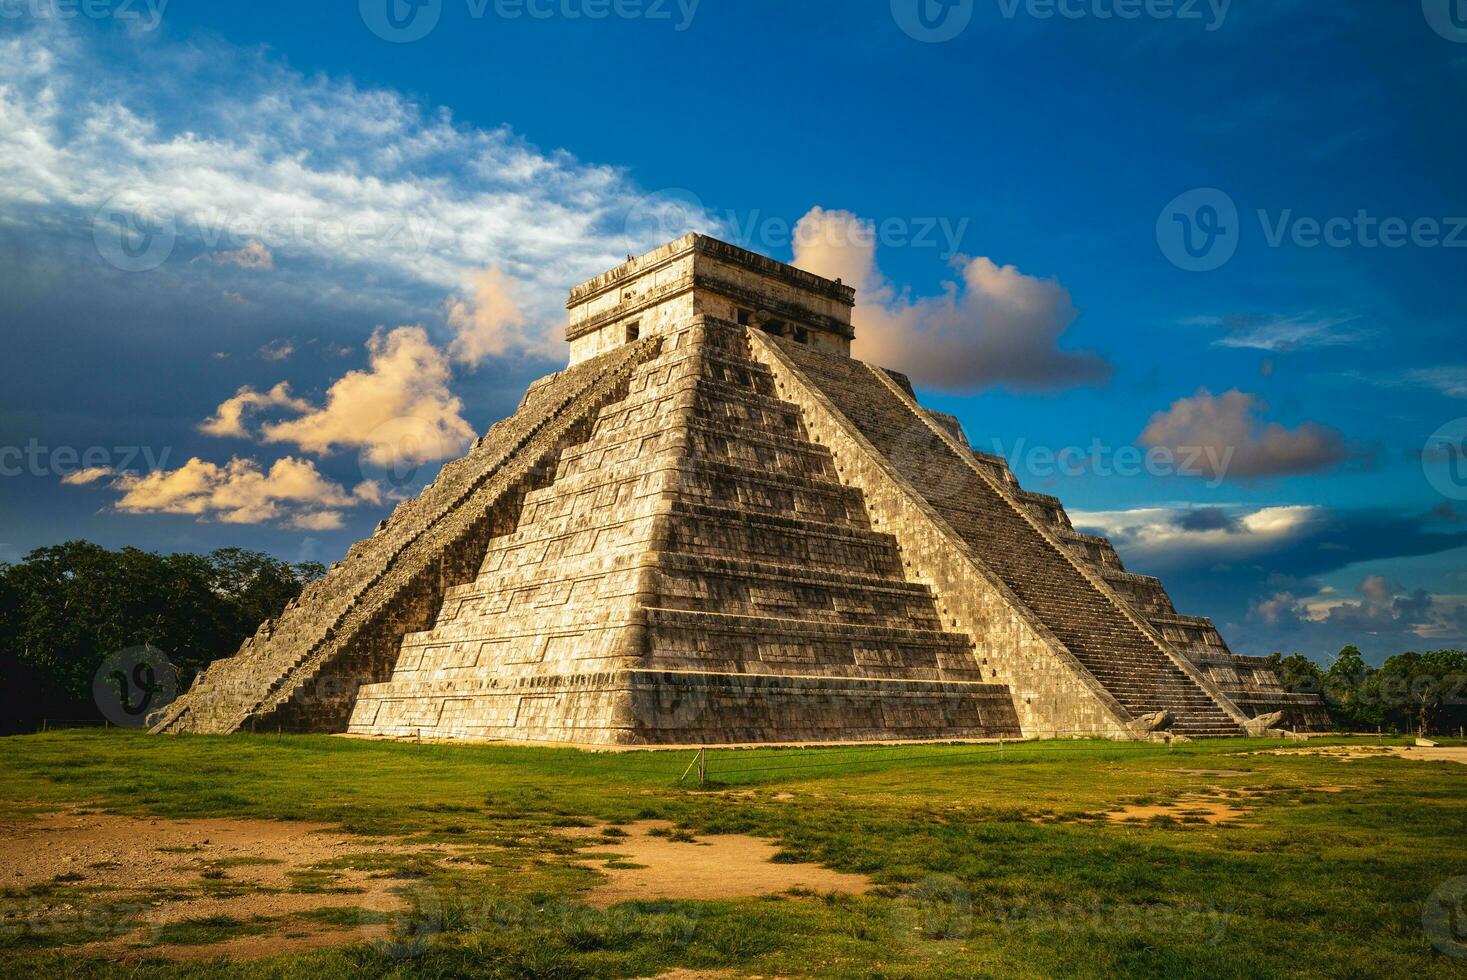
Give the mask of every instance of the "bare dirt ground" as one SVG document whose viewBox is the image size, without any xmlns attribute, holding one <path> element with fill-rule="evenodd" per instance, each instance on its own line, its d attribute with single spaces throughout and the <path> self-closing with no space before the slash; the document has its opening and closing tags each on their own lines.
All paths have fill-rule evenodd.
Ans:
<svg viewBox="0 0 1467 980">
<path fill-rule="evenodd" d="M 672 824 L 660 821 L 644 821 L 619 828 L 628 835 L 603 842 L 602 829 L 576 828 L 571 836 L 595 838 L 585 846 L 594 856 L 586 865 L 608 876 L 608 880 L 583 896 L 587 904 L 604 908 L 624 901 L 658 899 L 715 900 L 761 896 L 801 889 L 817 892 L 864 893 L 873 885 L 866 877 L 831 870 L 818 865 L 773 862 L 779 848 L 767 841 L 743 835 L 708 835 L 689 840 L 672 838 Z"/>
<path fill-rule="evenodd" d="M 380 920 L 404 906 L 396 890 L 403 882 L 379 871 L 319 867 L 322 863 L 350 857 L 446 853 L 452 849 L 349 835 L 320 824 L 253 820 L 140 818 L 72 811 L 6 818 L 0 825 L 0 884 L 9 889 L 44 889 L 46 885 L 85 890 L 89 898 L 101 897 L 119 907 L 118 936 L 76 947 L 81 951 L 124 958 L 158 956 L 174 959 L 257 957 L 383 937 L 390 928 Z M 166 927 L 212 918 L 246 923 L 252 934 L 199 944 L 168 942 Z M 21 921 L 5 922 L 8 927 L 46 928 L 49 920 L 67 921 L 70 904 L 48 898 L 41 897 L 27 904 Z M 309 914 L 331 909 L 354 910 L 321 922 Z"/>
<path fill-rule="evenodd" d="M 1171 803 L 1123 805 L 1105 813 L 1106 820 L 1116 823 L 1138 823 L 1161 817 L 1183 823 L 1205 824 L 1213 826 L 1253 827 L 1259 824 L 1241 822 L 1254 811 L 1256 803 L 1274 795 L 1278 791 L 1253 788 L 1225 788 L 1215 786 L 1183 795 Z M 1323 785 L 1303 788 L 1307 791 L 1335 794 L 1346 792 L 1357 787 L 1349 785 Z M 1177 770 L 1220 775 L 1248 775 L 1242 771 L 1215 770 Z"/>
<path fill-rule="evenodd" d="M 1215 826 L 1220 824 L 1239 825 L 1238 821 L 1251 811 L 1236 802 L 1204 794 L 1186 794 L 1173 803 L 1122 806 L 1105 814 L 1107 819 L 1114 823 L 1145 822 L 1158 817 L 1165 817 L 1179 822 L 1202 823 Z"/>
<path fill-rule="evenodd" d="M 74 810 L 0 818 L 0 887 L 36 895 L 0 926 L 39 929 L 74 923 L 79 905 L 115 907 L 115 923 L 93 917 L 87 925 L 111 935 L 69 947 L 75 951 L 127 960 L 155 957 L 177 960 L 224 958 L 242 960 L 389 937 L 391 915 L 406 908 L 402 880 L 382 868 L 407 857 L 455 861 L 463 847 L 408 844 L 395 838 L 363 838 L 323 824 L 255 820 L 142 818 Z M 818 893 L 863 893 L 872 886 L 868 879 L 815 865 L 774 862 L 778 847 L 768 841 L 742 835 L 713 835 L 690 839 L 663 821 L 646 821 L 619 828 L 625 836 L 607 836 L 604 828 L 564 828 L 560 832 L 583 841 L 583 863 L 607 878 L 583 897 L 588 904 L 602 909 L 623 901 L 647 899 L 719 900 L 761 896 L 802 889 Z M 205 923 L 204 938 L 181 938 L 178 931 Z M 240 934 L 208 934 L 207 924 L 222 922 Z M 379 870 L 339 866 L 353 859 Z"/>
</svg>

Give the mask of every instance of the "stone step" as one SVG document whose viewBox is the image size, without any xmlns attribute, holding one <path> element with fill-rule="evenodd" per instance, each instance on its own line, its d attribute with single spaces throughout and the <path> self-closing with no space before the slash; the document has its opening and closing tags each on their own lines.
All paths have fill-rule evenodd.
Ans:
<svg viewBox="0 0 1467 980">
<path fill-rule="evenodd" d="M 675 501 L 671 505 L 665 536 L 658 543 L 658 550 L 711 557 L 733 556 L 749 560 L 791 564 L 884 577 L 901 577 L 900 558 L 893 539 L 888 534 L 803 518 L 744 513 L 733 509 Z"/>
<path fill-rule="evenodd" d="M 762 563 L 712 559 L 664 553 L 654 567 L 657 571 L 651 603 L 659 607 L 685 610 L 785 617 L 812 621 L 936 629 L 940 626 L 930 591 L 919 585 Z"/>
<path fill-rule="evenodd" d="M 647 656 L 643 665 L 651 669 L 710 669 L 732 673 L 813 674 L 833 676 L 983 680 L 968 636 L 931 630 L 865 625 L 648 607 L 646 630 Z"/>
<path fill-rule="evenodd" d="M 899 577 L 851 573 L 838 570 L 734 557 L 712 557 L 663 552 L 657 560 L 658 567 L 673 570 L 705 571 L 714 574 L 815 584 L 828 588 L 861 591 L 876 591 L 909 597 L 932 598 L 931 590 L 925 585 L 909 582 Z"/>
<path fill-rule="evenodd" d="M 678 482 L 679 496 L 686 501 L 751 513 L 776 514 L 866 529 L 870 527 L 861 493 L 825 477 L 786 474 L 718 460 L 699 458 L 684 461 L 677 466 L 682 478 Z"/>
<path fill-rule="evenodd" d="M 1044 537 L 1022 511 L 1022 505 L 983 478 L 863 365 L 784 344 L 780 346 L 806 374 L 911 482 L 1007 585 L 1113 695 L 1134 714 L 1172 703 L 1214 720 L 1220 728 L 1232 724 L 1227 714 L 1128 617 L 1117 600 L 1099 591 L 1057 546 Z M 1148 685 L 1137 687 L 1131 677 L 1152 678 Z"/>
<path fill-rule="evenodd" d="M 835 476 L 828 451 L 796 433 L 774 432 L 689 416 L 670 416 L 644 421 L 639 425 L 600 435 L 561 455 L 556 481 L 591 471 L 624 467 L 664 457 L 707 458 L 754 466 L 762 469 L 808 475 L 828 480 Z"/>
<path fill-rule="evenodd" d="M 642 368 L 627 399 L 602 411 L 585 443 L 562 452 L 553 482 L 527 497 L 521 528 L 491 543 L 478 580 L 451 593 L 433 630 L 413 635 L 404 645 L 401 680 L 373 688 L 373 699 L 416 697 L 414 685 L 451 680 L 459 691 L 480 667 L 485 643 L 507 662 L 496 670 L 519 677 L 556 676 L 588 658 L 603 666 L 616 651 L 638 650 L 644 667 L 717 676 L 819 677 L 838 681 L 982 682 L 969 637 L 942 631 L 930 590 L 905 580 L 892 537 L 872 530 L 861 493 L 838 483 L 828 450 L 809 441 L 798 408 L 774 397 L 770 372 L 733 347 L 703 348 L 678 336 L 671 352 Z M 597 613 L 633 616 L 634 623 L 614 623 L 594 640 L 587 632 Z M 1006 711 L 1013 710 L 1002 687 L 983 685 Z M 533 640 L 551 635 L 556 653 Z M 636 484 L 618 482 L 614 475 L 636 474 Z M 611 642 L 617 629 L 628 643 Z"/>
<path fill-rule="evenodd" d="M 378 622 L 413 621 L 419 612 L 402 606 L 420 602 L 417 583 L 434 570 L 442 581 L 444 551 L 476 536 L 486 521 L 492 521 L 505 495 L 522 493 L 539 453 L 526 451 L 538 439 L 546 450 L 559 446 L 579 422 L 580 411 L 566 412 L 578 400 L 589 409 L 612 398 L 640 358 L 655 351 L 658 341 L 651 340 L 592 359 L 544 380 L 528 393 L 515 415 L 494 426 L 464 458 L 445 465 L 427 491 L 397 507 L 371 538 L 354 546 L 321 582 L 314 583 L 272 624 L 262 627 L 236 657 L 213 663 L 197 686 L 172 704 L 156 727 L 161 731 L 232 732 L 290 692 L 304 677 L 315 677 L 337 660 L 350 661 L 359 647 L 377 648 L 380 637 L 364 630 Z M 335 720 L 330 709 L 308 724 L 327 731 Z"/>
</svg>

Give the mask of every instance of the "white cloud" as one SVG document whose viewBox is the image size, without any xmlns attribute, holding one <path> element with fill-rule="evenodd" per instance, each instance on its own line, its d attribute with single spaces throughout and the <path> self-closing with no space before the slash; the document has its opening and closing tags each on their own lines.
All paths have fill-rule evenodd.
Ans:
<svg viewBox="0 0 1467 980">
<path fill-rule="evenodd" d="M 1277 423 L 1263 423 L 1259 416 L 1268 406 L 1254 395 L 1234 389 L 1215 397 L 1207 388 L 1200 388 L 1193 397 L 1176 400 L 1167 411 L 1155 413 L 1137 441 L 1148 447 L 1169 449 L 1180 458 L 1193 461 L 1188 466 L 1213 479 L 1245 479 L 1313 472 L 1333 466 L 1347 458 L 1344 440 L 1339 431 L 1308 421 L 1291 430 Z"/>
<path fill-rule="evenodd" d="M 323 510 L 322 511 L 306 512 L 294 515 L 289 522 L 290 526 L 298 529 L 322 531 L 340 529 L 345 522 L 339 511 Z"/>
<path fill-rule="evenodd" d="M 1017 388 L 1048 389 L 1102 382 L 1109 378 L 1112 368 L 1094 353 L 1060 350 L 1056 342 L 1078 316 L 1067 291 L 1055 281 L 1028 276 L 1011 265 L 1001 266 L 986 257 L 958 260 L 960 282 L 950 282 L 940 296 L 914 298 L 888 280 L 876 265 L 874 228 L 853 213 L 815 207 L 796 225 L 793 265 L 831 279 L 839 278 L 857 289 L 854 357 L 908 373 L 916 383 L 952 389 L 968 389 L 1001 384 Z"/>
<path fill-rule="evenodd" d="M 505 127 L 485 129 L 457 122 L 447 110 L 419 104 L 394 91 L 358 87 L 350 81 L 299 74 L 261 54 L 206 42 L 178 45 L 156 36 L 145 45 L 102 51 L 103 41 L 64 20 L 41 20 L 0 41 L 0 209 L 10 221 L 112 234 L 110 224 L 93 220 L 108 202 L 122 202 L 124 212 L 153 215 L 178 230 L 173 259 L 200 256 L 259 270 L 299 257 L 313 262 L 290 262 L 292 276 L 318 275 L 318 294 L 342 292 L 342 269 L 354 267 L 354 282 L 406 280 L 436 295 L 474 296 L 484 268 L 496 267 L 523 287 L 517 299 L 523 323 L 500 334 L 476 332 L 463 341 L 463 358 L 480 356 L 476 342 L 492 350 L 541 352 L 559 333 L 566 287 L 618 263 L 625 254 L 657 246 L 627 224 L 645 193 L 618 168 L 587 164 L 562 151 L 542 151 Z M 426 318 L 436 305 L 425 302 L 410 315 Z"/>
<path fill-rule="evenodd" d="M 413 326 L 375 332 L 367 344 L 371 362 L 366 370 L 352 370 L 332 384 L 321 407 L 306 406 L 298 418 L 264 424 L 261 435 L 265 443 L 290 443 L 309 453 L 325 454 L 341 448 L 361 448 L 364 460 L 377 466 L 430 462 L 449 458 L 465 450 L 475 433 L 461 415 L 464 403 L 450 391 L 451 370 L 446 356 L 430 342 L 424 328 Z"/>
<path fill-rule="evenodd" d="M 1410 383 L 1431 388 L 1448 397 L 1456 399 L 1467 399 L 1467 367 L 1459 366 L 1441 366 L 1410 371 L 1408 376 Z"/>
<path fill-rule="evenodd" d="M 1248 614 L 1250 620 L 1272 627 L 1284 626 L 1297 628 L 1302 623 L 1308 621 L 1307 611 L 1298 596 L 1290 592 L 1278 591 L 1251 604 Z"/>
<path fill-rule="evenodd" d="M 287 340 L 281 339 L 268 342 L 257 351 L 257 356 L 268 361 L 283 361 L 289 359 L 295 351 L 294 342 Z"/>
<path fill-rule="evenodd" d="M 1129 561 L 1142 568 L 1169 567 L 1182 558 L 1200 567 L 1217 563 L 1242 561 L 1270 554 L 1315 534 L 1328 515 L 1324 508 L 1296 504 L 1249 509 L 1235 506 L 1201 507 L 1159 507 L 1114 511 L 1070 511 L 1073 525 L 1108 536 Z"/>
<path fill-rule="evenodd" d="M 113 475 L 114 471 L 109 465 L 79 469 L 63 476 L 61 480 L 62 484 L 78 486 L 91 484 Z"/>
<path fill-rule="evenodd" d="M 1225 335 L 1213 341 L 1213 347 L 1244 348 L 1276 352 L 1356 343 L 1366 336 L 1361 330 L 1348 329 L 1356 318 L 1325 316 L 1314 312 L 1291 316 L 1274 314 L 1254 315 L 1200 316 L 1183 321 L 1185 325 L 1216 327 L 1222 330 Z"/>
<path fill-rule="evenodd" d="M 531 345 L 525 334 L 527 322 L 516 299 L 516 287 L 498 267 L 491 266 L 478 273 L 471 281 L 472 297 L 468 300 L 452 297 L 446 302 L 446 320 L 456 334 L 449 348 L 454 360 L 476 368 L 486 357 L 503 355 L 510 350 L 527 348 Z"/>
<path fill-rule="evenodd" d="M 462 418 L 463 402 L 450 390 L 451 370 L 447 356 L 431 342 L 424 328 L 413 326 L 375 332 L 368 342 L 369 368 L 350 371 L 329 386 L 322 406 L 292 395 L 288 383 L 282 382 L 265 392 L 244 385 L 198 427 L 207 434 L 224 437 L 253 438 L 266 443 L 288 443 L 307 453 L 326 455 L 342 449 L 360 448 L 364 462 L 383 467 L 441 461 L 461 453 L 474 436 L 473 428 Z M 254 429 L 247 425 L 248 416 L 269 409 L 277 410 Z"/>
<path fill-rule="evenodd" d="M 199 430 L 207 434 L 222 437 L 248 438 L 250 434 L 244 423 L 246 414 L 263 408 L 284 408 L 294 412 L 306 412 L 312 408 L 309 402 L 291 396 L 288 383 L 281 382 L 266 392 L 260 392 L 249 386 L 241 387 L 235 395 L 220 404 L 214 415 L 200 424 Z"/>
<path fill-rule="evenodd" d="M 1355 589 L 1355 598 L 1346 598 L 1333 589 L 1322 589 L 1312 595 L 1302 596 L 1286 591 L 1276 592 L 1253 603 L 1248 614 L 1251 621 L 1286 631 L 1310 630 L 1337 637 L 1337 642 L 1359 642 L 1365 637 L 1389 639 L 1398 644 L 1419 640 L 1448 639 L 1459 642 L 1467 622 L 1467 596 L 1432 594 L 1423 589 L 1408 590 L 1377 574 L 1365 576 Z"/>
<path fill-rule="evenodd" d="M 314 529 L 340 525 L 340 509 L 366 504 L 379 504 L 383 498 L 380 487 L 366 480 L 350 492 L 322 476 L 311 461 L 286 457 L 274 462 L 267 472 L 256 461 L 235 457 L 222 466 L 194 457 L 177 470 L 158 470 L 145 475 L 123 474 L 112 485 L 123 493 L 116 506 L 122 512 L 183 514 L 232 524 L 257 524 L 283 520 L 288 525 Z"/>
</svg>

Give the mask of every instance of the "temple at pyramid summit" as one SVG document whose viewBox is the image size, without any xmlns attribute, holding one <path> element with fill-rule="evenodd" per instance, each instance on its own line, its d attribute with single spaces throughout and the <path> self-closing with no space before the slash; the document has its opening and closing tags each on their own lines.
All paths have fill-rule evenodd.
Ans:
<svg viewBox="0 0 1467 980">
<path fill-rule="evenodd" d="M 1125 739 L 1316 730 L 1329 722 L 1317 696 L 1285 692 L 1264 659 L 1233 655 L 1209 619 L 1178 613 L 1158 579 L 1128 572 L 1107 540 L 1075 531 L 1059 499 L 1022 489 L 1002 458 L 971 449 L 956 419 L 922 408 L 905 376 L 851 359 L 853 289 L 702 235 L 688 235 L 573 288 L 569 301 L 569 367 L 531 385 L 516 412 L 489 431 L 287 608 L 152 720 L 154 732 L 311 731 L 394 737 L 526 740 L 606 746 L 1096 736 Z"/>
</svg>

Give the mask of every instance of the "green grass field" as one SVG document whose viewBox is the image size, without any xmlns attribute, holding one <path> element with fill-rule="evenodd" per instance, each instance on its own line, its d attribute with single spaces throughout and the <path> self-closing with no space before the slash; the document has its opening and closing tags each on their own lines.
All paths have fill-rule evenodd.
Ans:
<svg viewBox="0 0 1467 980">
<path fill-rule="evenodd" d="M 239 964 L 99 959 L 66 951 L 89 940 L 87 910 L 118 902 L 117 894 L 88 887 L 84 877 L 1 894 L 0 975 L 253 976 L 652 976 L 674 968 L 742 975 L 939 976 L 1390 976 L 1467 975 L 1467 961 L 1435 950 L 1422 914 L 1441 885 L 1467 873 L 1467 767 L 1456 763 L 1257 754 L 1280 743 L 1235 740 L 1167 746 L 1087 742 L 710 752 L 706 787 L 675 783 L 692 756 L 685 752 L 596 754 L 549 748 L 388 744 L 319 736 L 154 737 L 115 732 L 58 732 L 0 740 L 0 817 L 16 822 L 34 811 L 76 806 L 149 817 L 226 817 L 324 821 L 356 833 L 477 848 L 475 860 L 394 868 L 408 903 L 386 939 Z M 878 887 L 860 896 L 783 894 L 733 901 L 648 901 L 595 910 L 580 900 L 601 874 L 580 864 L 565 829 L 583 823 L 609 826 L 665 818 L 694 835 L 744 832 L 777 842 L 781 860 L 809 861 L 869 877 Z M 1247 816 L 1216 826 L 1188 813 L 1120 824 L 1102 815 L 1122 805 L 1170 803 L 1203 786 L 1247 807 Z M 262 926 L 228 919 L 170 925 L 169 939 L 199 943 Z M 64 909 L 66 928 L 42 929 L 48 909 Z M 1183 770 L 1233 770 L 1229 776 Z"/>
</svg>

